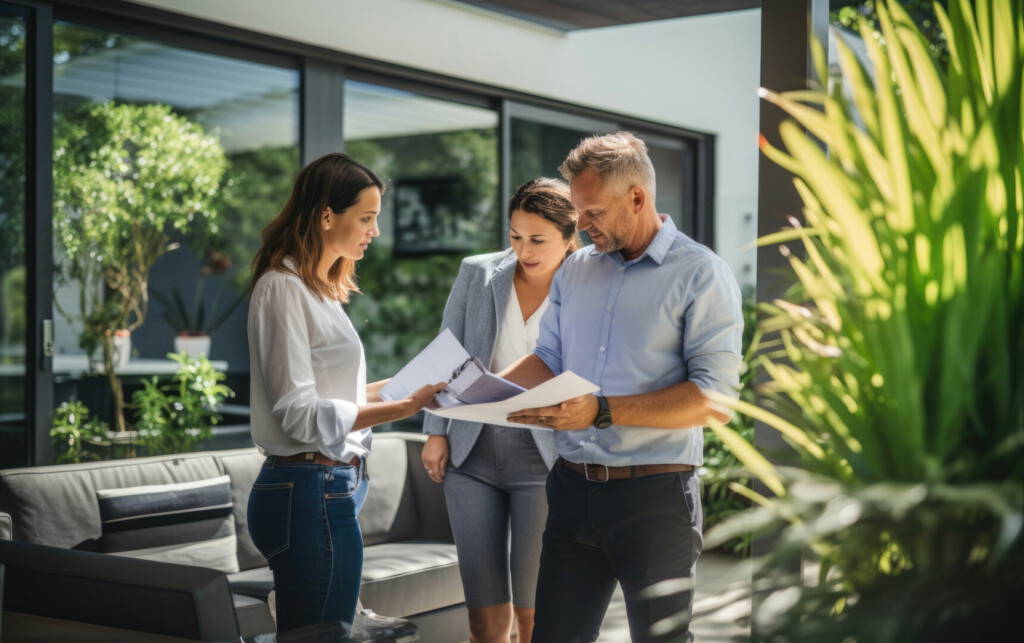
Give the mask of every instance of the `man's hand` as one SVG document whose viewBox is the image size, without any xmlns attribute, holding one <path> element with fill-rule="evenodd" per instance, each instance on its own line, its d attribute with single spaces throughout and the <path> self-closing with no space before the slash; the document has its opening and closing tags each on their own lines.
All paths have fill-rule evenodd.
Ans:
<svg viewBox="0 0 1024 643">
<path fill-rule="evenodd" d="M 577 430 L 584 429 L 592 425 L 596 417 L 599 407 L 596 396 L 589 394 L 567 400 L 557 405 L 545 407 L 528 409 L 517 411 L 507 417 L 508 421 L 518 423 L 536 425 L 557 430 Z"/>
<path fill-rule="evenodd" d="M 437 483 L 441 483 L 445 476 L 450 451 L 447 437 L 443 435 L 430 435 L 421 452 L 421 460 L 426 470 L 428 476 L 433 481 Z"/>
</svg>

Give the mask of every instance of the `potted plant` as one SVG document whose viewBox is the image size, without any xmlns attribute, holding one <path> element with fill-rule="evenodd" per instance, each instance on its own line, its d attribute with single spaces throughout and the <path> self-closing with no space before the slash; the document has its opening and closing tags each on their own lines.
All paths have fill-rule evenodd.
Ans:
<svg viewBox="0 0 1024 643">
<path fill-rule="evenodd" d="M 217 408 L 227 399 L 234 396 L 234 392 L 222 383 L 226 376 L 215 370 L 205 358 L 196 359 L 182 354 L 168 354 L 179 365 L 175 375 L 167 381 L 154 377 L 143 382 L 143 388 L 135 392 L 132 398 L 134 417 L 131 431 L 115 432 L 109 430 L 109 425 L 92 416 L 85 404 L 79 401 L 64 402 L 56 409 L 51 433 L 57 463 L 135 456 L 139 446 L 149 455 L 192 451 L 201 441 L 211 436 L 212 428 L 221 420 Z"/>
<path fill-rule="evenodd" d="M 869 72 L 840 40 L 837 50 L 849 95 L 837 84 L 825 90 L 762 95 L 793 116 L 780 129 L 785 151 L 762 142 L 762 152 L 791 172 L 804 204 L 805 221 L 761 240 L 763 244 L 798 243 L 801 255 L 784 248 L 796 280 L 792 298 L 762 304 L 764 346 L 757 364 L 766 373 L 758 405 L 715 399 L 780 431 L 801 459 L 798 467 L 775 467 L 728 426 L 712 428 L 774 495 L 771 499 L 737 485 L 759 507 L 726 521 L 707 535 L 709 546 L 745 531 L 782 528 L 775 553 L 757 563 L 766 574 L 754 589 L 766 596 L 754 620 L 757 640 L 916 641 L 999 640 L 1016 626 L 1017 599 L 1024 591 L 1024 102 L 1024 2 L 1018 0 L 955 1 L 934 7 L 948 47 L 948 63 L 938 65 L 919 29 L 896 0 L 875 3 L 881 27 L 880 38 L 863 19 L 858 24 L 873 67 Z M 784 573 L 794 556 L 807 556 L 821 568 L 815 581 Z M 814 50 L 820 78 L 827 78 L 821 46 Z"/>
<path fill-rule="evenodd" d="M 164 307 L 164 318 L 175 332 L 175 351 L 196 358 L 209 356 L 212 333 L 224 323 L 245 299 L 244 293 L 232 292 L 234 288 L 224 274 L 230 268 L 230 260 L 226 254 L 218 251 L 209 251 L 199 276 L 193 297 L 191 307 L 187 307 L 181 292 L 176 285 L 169 296 L 154 290 L 153 294 Z M 207 308 L 203 298 L 205 282 L 213 276 L 220 276 L 220 281 L 211 305 Z M 229 302 L 222 308 L 226 287 L 231 294 Z"/>
<path fill-rule="evenodd" d="M 109 102 L 89 105 L 56 123 L 54 153 L 55 187 L 54 220 L 58 246 L 58 275 L 79 287 L 79 312 L 61 311 L 70 321 L 82 323 L 80 344 L 88 355 L 100 348 L 103 366 L 114 399 L 116 431 L 126 431 L 124 393 L 115 369 L 115 340 L 144 323 L 148 305 L 148 279 L 150 268 L 161 255 L 176 248 L 169 233 L 195 234 L 197 230 L 217 230 L 217 193 L 227 162 L 217 138 L 164 105 L 132 105 Z"/>
</svg>

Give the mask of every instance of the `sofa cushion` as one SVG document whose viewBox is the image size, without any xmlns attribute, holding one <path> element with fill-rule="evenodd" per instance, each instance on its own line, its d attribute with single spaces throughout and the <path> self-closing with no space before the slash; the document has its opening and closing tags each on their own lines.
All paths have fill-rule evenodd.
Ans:
<svg viewBox="0 0 1024 643">
<path fill-rule="evenodd" d="M 99 542 L 100 551 L 125 556 L 212 568 L 231 574 L 238 571 L 230 478 L 225 475 L 201 481 L 98 490 L 97 494 L 103 532 Z"/>
<path fill-rule="evenodd" d="M 241 594 L 232 594 L 240 637 L 252 637 L 259 634 L 271 633 L 276 631 L 276 625 L 269 607 L 265 601 Z"/>
<path fill-rule="evenodd" d="M 415 530 L 416 516 L 416 507 L 410 496 L 410 488 L 407 480 L 408 458 L 404 440 L 392 438 L 386 434 L 374 435 L 373 446 L 367 464 L 370 485 L 366 500 L 360 512 L 359 520 L 364 542 L 368 545 L 411 537 Z"/>
<path fill-rule="evenodd" d="M 361 597 L 363 605 L 381 614 L 403 617 L 462 603 L 464 599 L 455 546 L 447 543 L 409 541 L 401 543 L 386 543 L 365 547 Z M 233 593 L 266 600 L 273 588 L 273 576 L 269 567 L 241 571 L 227 577 Z"/>
<path fill-rule="evenodd" d="M 231 487 L 234 506 L 233 510 L 237 535 L 237 556 L 240 570 L 265 567 L 268 563 L 254 544 L 247 528 L 247 509 L 250 492 L 265 459 L 256 449 L 251 449 L 246 452 L 226 452 L 226 456 L 217 455 L 225 473 L 231 477 Z"/>
<path fill-rule="evenodd" d="M 208 479 L 224 474 L 216 457 L 208 453 L 201 453 L 76 464 L 0 470 L 0 510 L 11 513 L 16 538 L 21 541 L 67 548 L 77 547 L 100 537 L 102 531 L 95 490 Z"/>
<path fill-rule="evenodd" d="M 381 614 L 404 617 L 465 602 L 455 546 L 449 543 L 408 541 L 397 543 L 383 543 L 365 548 L 362 586 L 360 598 L 365 606 Z"/>
</svg>

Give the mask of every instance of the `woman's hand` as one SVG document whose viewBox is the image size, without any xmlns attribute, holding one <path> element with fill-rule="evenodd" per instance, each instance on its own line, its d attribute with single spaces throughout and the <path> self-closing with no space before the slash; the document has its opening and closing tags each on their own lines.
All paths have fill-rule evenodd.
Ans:
<svg viewBox="0 0 1024 643">
<path fill-rule="evenodd" d="M 421 460 L 426 470 L 428 476 L 434 482 L 439 483 L 443 482 L 445 475 L 450 452 L 447 437 L 443 435 L 430 435 L 421 452 Z"/>
<path fill-rule="evenodd" d="M 413 415 L 424 407 L 436 408 L 430 405 L 433 403 L 435 395 L 447 386 L 446 381 L 432 385 L 423 386 L 403 401 L 407 412 L 406 417 Z"/>
</svg>

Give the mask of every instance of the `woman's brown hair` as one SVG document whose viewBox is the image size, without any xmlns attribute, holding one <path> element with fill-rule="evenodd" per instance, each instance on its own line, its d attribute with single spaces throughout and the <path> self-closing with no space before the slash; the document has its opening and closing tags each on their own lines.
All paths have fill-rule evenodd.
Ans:
<svg viewBox="0 0 1024 643">
<path fill-rule="evenodd" d="M 375 187 L 384 192 L 383 183 L 373 172 L 345 154 L 331 153 L 314 160 L 301 170 L 296 180 L 290 197 L 278 216 L 263 229 L 261 247 L 252 261 L 253 285 L 268 270 L 294 273 L 319 297 L 347 302 L 351 292 L 359 292 L 355 278 L 355 261 L 342 257 L 331 266 L 327 280 L 321 279 L 316 271 L 324 252 L 323 231 L 320 220 L 321 213 L 328 207 L 338 215 L 355 204 L 364 188 Z M 283 263 L 287 256 L 294 260 L 295 270 L 290 269 Z"/>
<path fill-rule="evenodd" d="M 558 179 L 538 177 L 520 186 L 510 199 L 508 214 L 510 218 L 515 211 L 519 210 L 540 216 L 556 225 L 565 240 L 571 240 L 570 252 L 577 250 L 581 246 L 579 237 L 576 232 L 577 212 L 570 200 L 570 189 L 567 183 Z"/>
</svg>

